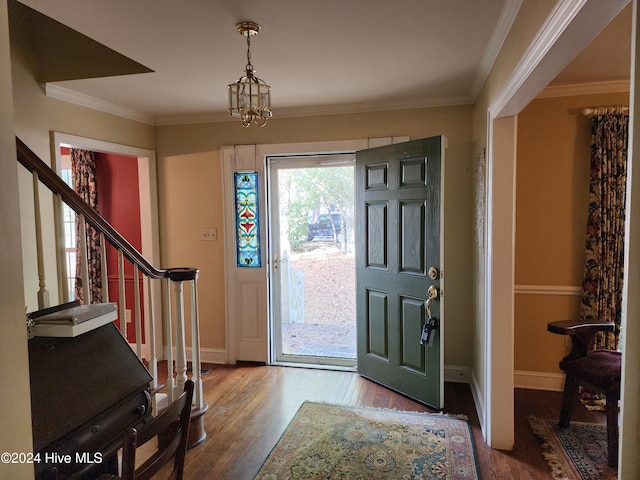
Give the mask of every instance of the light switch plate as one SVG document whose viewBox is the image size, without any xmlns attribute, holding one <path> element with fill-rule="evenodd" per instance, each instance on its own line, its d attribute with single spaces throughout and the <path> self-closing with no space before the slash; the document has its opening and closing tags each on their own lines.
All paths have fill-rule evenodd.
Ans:
<svg viewBox="0 0 640 480">
<path fill-rule="evenodd" d="M 202 229 L 201 232 L 201 240 L 204 241 L 217 241 L 217 230 L 218 229 L 215 228 L 211 229 Z"/>
</svg>

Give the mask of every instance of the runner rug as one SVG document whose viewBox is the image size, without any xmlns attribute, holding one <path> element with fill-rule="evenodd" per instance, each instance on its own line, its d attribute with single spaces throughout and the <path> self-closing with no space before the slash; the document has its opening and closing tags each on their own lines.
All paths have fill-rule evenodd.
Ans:
<svg viewBox="0 0 640 480">
<path fill-rule="evenodd" d="M 480 479 L 471 429 L 465 418 L 435 414 L 332 405 L 321 403 L 305 402 L 300 408 L 258 473 L 254 480 L 309 480 L 313 479 L 332 480 L 342 479 L 357 480 L 373 479 L 380 480 L 399 480 L 446 479 L 455 480 Z"/>
<path fill-rule="evenodd" d="M 541 419 L 534 417 L 529 417 L 529 423 L 532 430 L 542 441 L 543 454 L 550 467 L 554 480 L 613 480 L 617 478 L 617 472 L 607 465 L 607 440 L 606 425 L 577 422 L 572 421 L 567 429 L 558 429 L 556 420 Z"/>
</svg>

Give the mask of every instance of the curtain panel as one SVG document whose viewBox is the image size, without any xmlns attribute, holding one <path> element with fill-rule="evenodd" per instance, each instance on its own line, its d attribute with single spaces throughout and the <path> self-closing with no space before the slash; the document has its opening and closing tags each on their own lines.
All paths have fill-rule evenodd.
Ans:
<svg viewBox="0 0 640 480">
<path fill-rule="evenodd" d="M 83 303 L 96 303 L 102 302 L 101 249 L 99 233 L 91 227 L 87 228 L 87 251 L 88 262 L 90 302 L 86 301 L 83 297 L 82 271 L 81 258 L 81 227 L 77 216 L 76 221 L 77 250 L 75 298 Z M 96 187 L 96 166 L 93 152 L 79 149 L 71 149 L 73 188 L 86 203 L 98 213 L 98 197 Z"/>
<path fill-rule="evenodd" d="M 600 115 L 592 117 L 591 140 L 590 188 L 583 290 L 580 318 L 585 321 L 614 322 L 619 330 L 621 319 L 622 289 L 624 277 L 623 268 L 628 129 L 628 115 L 614 115 Z M 596 338 L 593 349 L 618 349 L 618 334 L 601 332 Z"/>
</svg>

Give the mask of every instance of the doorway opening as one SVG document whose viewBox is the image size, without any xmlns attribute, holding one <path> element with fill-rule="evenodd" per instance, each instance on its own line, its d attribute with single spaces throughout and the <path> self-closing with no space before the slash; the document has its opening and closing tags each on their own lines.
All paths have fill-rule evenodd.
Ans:
<svg viewBox="0 0 640 480">
<path fill-rule="evenodd" d="M 71 181 L 70 172 L 63 171 L 70 169 L 69 149 L 73 148 L 91 151 L 102 156 L 103 161 L 107 156 L 112 161 L 127 162 L 127 169 L 118 169 L 121 176 L 127 177 L 125 183 L 133 182 L 129 187 L 130 202 L 139 205 L 139 213 L 134 222 L 136 232 L 140 237 L 135 246 L 152 264 L 159 265 L 159 243 L 156 164 L 155 152 L 149 150 L 117 144 L 89 138 L 54 132 L 52 142 L 55 155 L 55 170 L 66 181 Z M 59 258 L 59 302 L 66 302 L 73 299 L 75 279 L 75 260 L 70 252 L 75 252 L 74 244 L 75 232 L 71 225 L 76 216 L 63 211 L 63 205 L 55 203 L 55 214 L 60 230 L 67 233 L 64 258 Z M 162 310 L 160 291 L 151 291 L 145 284 L 142 290 L 142 311 L 149 311 L 153 308 L 156 312 Z M 134 288 L 128 270 L 125 274 L 126 289 Z M 127 226 L 117 225 L 120 232 L 131 240 L 134 236 L 128 235 Z M 162 329 L 156 328 L 156 345 L 162 344 Z M 145 341 L 142 346 L 144 357 L 149 358 L 149 343 Z M 118 288 L 110 284 L 110 294 L 117 295 Z M 111 182 L 123 186 L 122 179 L 113 177 Z M 104 209 L 114 213 L 114 207 L 103 204 Z M 130 221 L 134 217 L 125 213 L 121 217 Z M 117 273 L 117 268 L 111 267 L 108 271 Z M 132 293 L 126 295 L 130 299 L 134 297 Z M 114 278 L 108 278 L 109 284 L 113 282 Z M 132 171 L 137 171 L 134 180 Z M 161 351 L 159 359 L 163 359 Z M 111 222 L 118 223 L 111 218 Z"/>
<path fill-rule="evenodd" d="M 272 363 L 317 365 L 354 368 L 356 364 L 356 326 L 354 216 L 354 188 L 355 154 L 348 154 L 272 157 L 267 158 L 269 173 L 269 217 L 270 249 L 273 258 L 270 279 L 271 326 L 270 331 Z"/>
</svg>

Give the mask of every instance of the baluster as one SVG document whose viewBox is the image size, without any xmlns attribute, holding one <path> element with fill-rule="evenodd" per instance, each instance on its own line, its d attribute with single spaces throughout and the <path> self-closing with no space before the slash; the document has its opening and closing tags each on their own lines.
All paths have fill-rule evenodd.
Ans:
<svg viewBox="0 0 640 480">
<path fill-rule="evenodd" d="M 193 372 L 192 379 L 195 385 L 194 398 L 194 403 L 197 410 L 200 410 L 203 406 L 203 397 L 201 371 L 200 344 L 199 318 L 198 307 L 198 301 L 197 278 L 191 281 L 191 310 L 192 348 L 192 368 Z"/>
<path fill-rule="evenodd" d="M 173 347 L 172 320 L 171 297 L 170 280 L 165 278 L 166 291 L 165 300 L 166 322 L 165 326 L 167 339 L 167 372 L 168 370 L 167 385 L 168 399 L 169 403 L 174 402 L 174 396 L 175 382 L 173 372 L 174 367 L 173 364 Z"/>
<path fill-rule="evenodd" d="M 91 304 L 91 296 L 89 286 L 88 258 L 87 243 L 87 226 L 85 220 L 84 214 L 79 214 L 78 219 L 80 230 L 80 258 L 82 287 L 83 301 L 85 305 Z"/>
<path fill-rule="evenodd" d="M 102 288 L 102 302 L 105 303 L 109 302 L 108 272 L 107 263 L 107 244 L 104 233 L 100 233 L 101 257 L 101 266 Z"/>
<path fill-rule="evenodd" d="M 33 171 L 33 184 L 34 206 L 37 257 L 37 266 L 39 282 L 39 289 L 37 293 L 38 303 L 39 310 L 50 306 L 49 293 L 46 288 L 44 260 L 44 253 L 42 235 L 42 226 L 40 205 L 39 192 L 39 178 L 37 172 Z"/>
<path fill-rule="evenodd" d="M 122 249 L 118 249 L 118 273 L 119 295 L 119 308 L 120 330 L 123 336 L 127 339 L 127 330 L 126 307 L 125 279 L 124 274 L 124 257 Z"/>
<path fill-rule="evenodd" d="M 142 359 L 142 330 L 141 307 L 140 297 L 139 278 L 139 270 L 138 265 L 134 263 L 134 313 L 135 321 L 136 343 L 136 351 L 138 358 Z"/>
<path fill-rule="evenodd" d="M 152 383 L 152 389 L 157 388 L 159 383 L 158 378 L 157 359 L 156 344 L 154 297 L 153 283 L 150 277 L 146 277 L 147 281 L 147 294 L 148 302 L 146 302 L 147 307 L 147 316 L 146 316 L 149 326 L 147 330 L 148 336 L 149 352 L 149 370 L 153 378 Z"/>
<path fill-rule="evenodd" d="M 67 263 L 66 244 L 62 213 L 63 211 L 63 201 L 61 195 L 58 193 L 54 195 L 54 211 L 61 213 L 54 216 L 54 229 L 57 253 L 56 260 L 58 276 L 58 283 L 61 287 L 59 290 L 59 303 L 66 303 L 70 301 L 69 288 L 69 283 Z"/>
<path fill-rule="evenodd" d="M 187 379 L 186 370 L 187 370 L 185 340 L 184 336 L 185 332 L 184 317 L 184 304 L 183 281 L 173 281 L 174 286 L 176 310 L 176 384 L 175 388 L 180 392 L 183 390 L 184 384 Z"/>
</svg>

